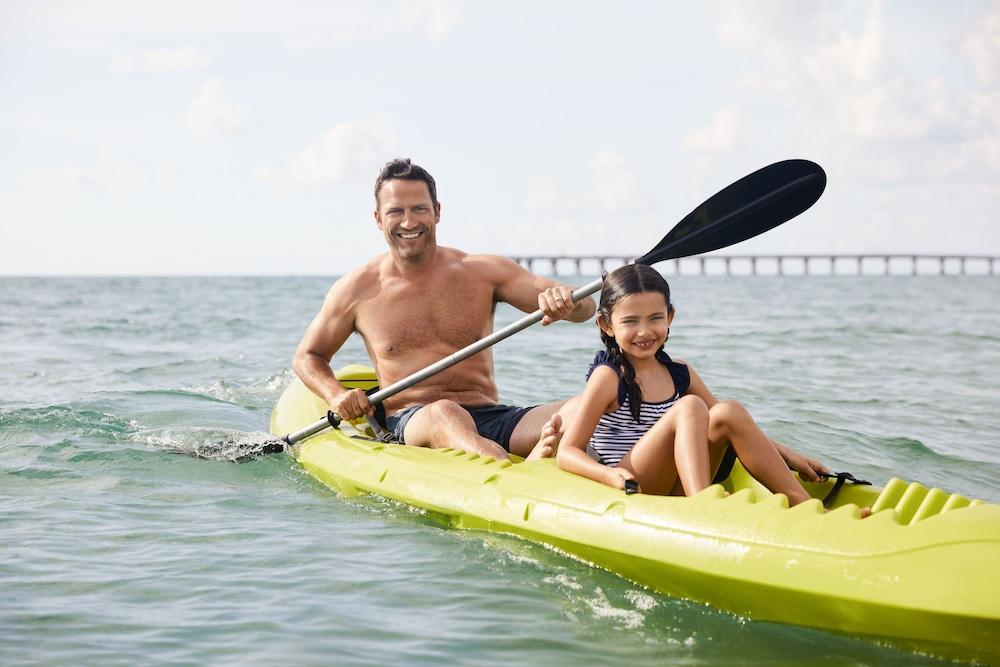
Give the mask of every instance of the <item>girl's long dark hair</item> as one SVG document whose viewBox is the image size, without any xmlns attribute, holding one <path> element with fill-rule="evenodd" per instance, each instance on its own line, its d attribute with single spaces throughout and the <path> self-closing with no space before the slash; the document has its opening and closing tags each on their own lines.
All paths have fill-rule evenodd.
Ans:
<svg viewBox="0 0 1000 667">
<path fill-rule="evenodd" d="M 668 313 L 672 313 L 674 309 L 671 302 L 669 285 L 659 272 L 649 266 L 640 264 L 629 264 L 612 271 L 605 279 L 599 300 L 598 315 L 610 326 L 612 313 L 616 304 L 624 297 L 634 294 L 646 292 L 656 292 L 662 294 L 667 305 Z M 625 384 L 631 413 L 636 422 L 639 422 L 642 399 L 641 389 L 636 381 L 634 368 L 622 352 L 616 340 L 601 329 L 601 338 L 611 359 L 619 365 Z"/>
</svg>

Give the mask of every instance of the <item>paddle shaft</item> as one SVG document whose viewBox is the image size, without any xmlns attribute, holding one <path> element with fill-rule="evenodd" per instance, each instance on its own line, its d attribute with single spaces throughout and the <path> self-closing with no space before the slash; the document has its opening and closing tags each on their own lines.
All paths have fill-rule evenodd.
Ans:
<svg viewBox="0 0 1000 667">
<path fill-rule="evenodd" d="M 404 390 L 480 352 L 542 320 L 544 315 L 540 309 L 532 313 L 492 334 L 387 387 L 367 397 L 371 405 L 376 405 Z M 328 413 L 327 417 L 318 421 L 311 425 L 286 436 L 284 440 L 290 445 L 330 427 L 336 427 L 341 419 L 332 413 Z M 603 277 L 575 290 L 572 296 L 574 304 L 599 291 L 603 284 Z"/>
</svg>

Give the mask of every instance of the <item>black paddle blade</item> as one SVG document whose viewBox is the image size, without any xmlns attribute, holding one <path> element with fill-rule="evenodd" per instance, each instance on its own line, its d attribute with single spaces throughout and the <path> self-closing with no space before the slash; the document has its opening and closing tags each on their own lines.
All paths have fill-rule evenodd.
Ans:
<svg viewBox="0 0 1000 667">
<path fill-rule="evenodd" d="M 636 260 L 637 264 L 652 264 L 668 259 L 680 258 L 712 251 L 733 245 L 763 233 L 801 214 L 818 200 L 826 187 L 826 174 L 818 164 L 807 160 L 795 159 L 774 163 L 742 178 L 712 196 L 683 219 L 648 253 Z"/>
</svg>

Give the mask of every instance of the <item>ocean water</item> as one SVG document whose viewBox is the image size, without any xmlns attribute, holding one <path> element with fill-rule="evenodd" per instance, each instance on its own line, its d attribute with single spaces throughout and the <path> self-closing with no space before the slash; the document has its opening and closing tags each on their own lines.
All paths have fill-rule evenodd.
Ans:
<svg viewBox="0 0 1000 667">
<path fill-rule="evenodd" d="M 650 593 L 611 574 L 513 537 L 448 529 L 415 510 L 375 497 L 344 499 L 303 473 L 289 456 L 273 455 L 242 464 L 191 457 L 214 442 L 266 430 L 271 407 L 290 378 L 290 355 L 332 281 L 327 278 L 244 278 L 0 278 L 0 664 L 426 665 L 735 664 L 908 665 L 935 662 L 861 639 L 785 625 L 749 621 L 697 604 Z M 1000 280 L 987 276 L 867 277 L 671 277 L 678 313 L 667 350 L 695 366 L 718 397 L 743 400 L 773 438 L 879 484 L 896 475 L 991 501 L 1000 501 Z M 531 404 L 574 394 L 599 340 L 593 323 L 532 328 L 498 345 L 494 358 L 503 401 Z M 363 346 L 352 337 L 333 365 L 365 360 Z M 498 326 L 520 314 L 501 306 Z"/>
</svg>

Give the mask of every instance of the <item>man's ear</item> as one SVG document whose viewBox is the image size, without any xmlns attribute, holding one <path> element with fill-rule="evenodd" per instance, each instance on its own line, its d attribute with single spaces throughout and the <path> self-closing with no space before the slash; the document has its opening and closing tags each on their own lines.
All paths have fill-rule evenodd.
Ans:
<svg viewBox="0 0 1000 667">
<path fill-rule="evenodd" d="M 438 202 L 435 207 L 435 222 L 438 223 L 440 222 L 441 214 L 441 204 L 442 203 Z"/>
<path fill-rule="evenodd" d="M 383 229 L 383 226 L 378 209 L 376 209 L 373 214 L 375 219 L 377 228 L 381 230 Z"/>
</svg>

